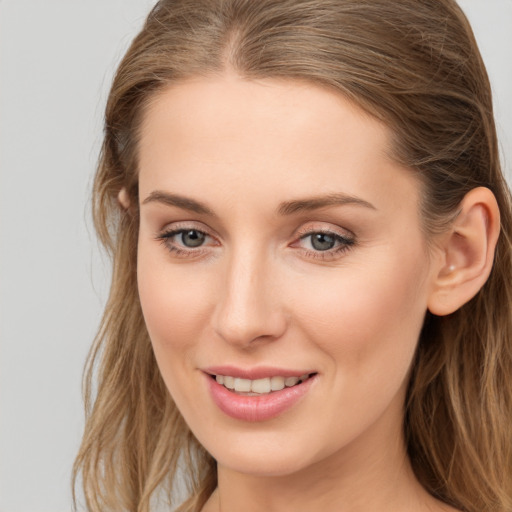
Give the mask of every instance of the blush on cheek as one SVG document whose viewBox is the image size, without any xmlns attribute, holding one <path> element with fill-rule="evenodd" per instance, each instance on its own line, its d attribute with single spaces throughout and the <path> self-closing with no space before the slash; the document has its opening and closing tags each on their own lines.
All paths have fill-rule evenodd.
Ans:
<svg viewBox="0 0 512 512">
<path fill-rule="evenodd" d="M 194 340 L 197 330 L 197 326 L 201 325 L 202 317 L 200 309 L 198 305 L 190 304 L 184 304 L 179 298 L 179 294 L 172 291 L 163 295 L 158 293 L 141 294 L 141 301 L 144 317 L 149 334 L 153 344 L 158 344 L 172 349 L 176 349 L 180 346 L 185 346 Z"/>
</svg>

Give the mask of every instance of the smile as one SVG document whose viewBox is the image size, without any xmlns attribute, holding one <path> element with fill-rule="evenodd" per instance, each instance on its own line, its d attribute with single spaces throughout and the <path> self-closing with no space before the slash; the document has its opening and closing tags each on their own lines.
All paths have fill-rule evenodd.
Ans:
<svg viewBox="0 0 512 512">
<path fill-rule="evenodd" d="M 270 393 L 282 390 L 286 387 L 293 387 L 309 378 L 313 374 L 304 374 L 299 377 L 295 376 L 290 377 L 278 376 L 257 379 L 253 380 L 225 375 L 214 375 L 216 382 L 222 385 L 227 389 L 246 396 L 256 396 Z"/>
<path fill-rule="evenodd" d="M 219 371 L 204 373 L 211 398 L 218 408 L 226 415 L 238 420 L 249 422 L 266 421 L 281 415 L 293 407 L 305 397 L 316 382 L 319 376 L 316 372 L 299 375 L 279 375 L 279 370 L 272 374 L 269 370 L 256 370 L 252 372 L 230 371 L 227 367 L 222 373 Z M 239 376 L 228 375 L 231 373 L 239 374 Z M 268 376 L 260 375 L 265 372 Z M 250 376 L 259 378 L 249 379 Z M 292 373 L 284 371 L 283 373 Z"/>
</svg>

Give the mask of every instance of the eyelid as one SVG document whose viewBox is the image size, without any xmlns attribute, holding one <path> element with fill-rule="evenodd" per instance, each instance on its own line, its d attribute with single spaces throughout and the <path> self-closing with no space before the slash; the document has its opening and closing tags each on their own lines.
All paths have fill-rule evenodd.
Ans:
<svg viewBox="0 0 512 512">
<path fill-rule="evenodd" d="M 213 239 L 213 237 L 204 231 L 200 230 L 196 228 L 191 227 L 189 228 L 172 228 L 164 231 L 157 235 L 157 239 L 169 239 L 177 235 L 193 231 L 200 233 L 207 238 Z M 187 249 L 193 249 L 192 247 Z"/>
<path fill-rule="evenodd" d="M 155 238 L 160 238 L 166 235 L 185 231 L 194 230 L 202 233 L 208 236 L 213 239 L 219 239 L 212 231 L 209 227 L 200 222 L 194 221 L 178 221 L 167 224 L 155 234 Z"/>
<path fill-rule="evenodd" d="M 299 229 L 296 234 L 294 242 L 289 246 L 295 249 L 301 251 L 304 256 L 308 259 L 318 260 L 326 263 L 338 260 L 356 244 L 356 238 L 353 232 L 346 229 L 336 226 L 322 224 L 322 225 L 307 224 Z M 300 246 L 301 242 L 311 236 L 318 233 L 334 236 L 337 243 L 334 247 L 323 251 L 305 248 Z"/>
<path fill-rule="evenodd" d="M 308 258 L 328 261 L 338 259 L 356 243 L 356 238 L 353 232 L 339 226 L 323 223 L 319 224 L 309 223 L 300 227 L 293 236 L 293 242 L 288 246 L 300 250 L 302 254 Z M 154 239 L 158 241 L 171 253 L 176 257 L 193 258 L 204 256 L 213 247 L 221 245 L 217 237 L 204 224 L 193 221 L 177 221 L 167 225 L 155 235 Z M 336 242 L 334 247 L 323 250 L 313 249 L 300 246 L 303 240 L 315 234 L 321 233 L 332 236 Z M 190 247 L 178 242 L 173 238 L 188 231 L 196 231 L 202 233 L 206 239 L 205 243 L 196 247 Z"/>
<path fill-rule="evenodd" d="M 345 240 L 355 240 L 355 234 L 346 228 L 342 228 L 328 224 L 323 223 L 319 224 L 315 224 L 311 223 L 300 227 L 297 231 L 295 236 L 298 238 L 302 238 L 309 235 L 316 233 L 320 233 L 331 234 L 335 235 Z"/>
<path fill-rule="evenodd" d="M 206 233 L 212 231 L 209 227 L 202 222 L 194 220 L 178 220 L 174 221 L 168 222 L 159 230 L 159 234 L 167 231 L 183 229 L 196 229 Z"/>
<path fill-rule="evenodd" d="M 183 258 L 194 258 L 203 256 L 211 247 L 220 245 L 216 237 L 204 224 L 193 221 L 177 221 L 169 224 L 155 234 L 154 239 L 161 243 L 174 257 Z M 188 247 L 173 240 L 175 236 L 188 231 L 196 231 L 205 235 L 206 239 L 205 244 L 195 247 Z M 212 245 L 211 241 L 215 242 Z"/>
</svg>

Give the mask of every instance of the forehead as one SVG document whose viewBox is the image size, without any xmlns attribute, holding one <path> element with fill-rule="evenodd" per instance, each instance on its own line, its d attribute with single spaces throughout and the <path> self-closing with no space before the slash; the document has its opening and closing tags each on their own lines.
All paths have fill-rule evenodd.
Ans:
<svg viewBox="0 0 512 512">
<path fill-rule="evenodd" d="M 387 127 L 339 94 L 321 87 L 302 82 L 269 79 L 250 81 L 231 75 L 191 80 L 171 86 L 154 97 L 143 118 L 139 150 L 140 196 L 144 197 L 156 188 L 213 198 L 221 190 L 225 199 L 234 202 L 247 195 L 277 202 L 297 196 L 336 193 L 358 195 L 365 194 L 365 199 L 380 203 L 388 200 L 390 194 L 416 199 L 418 185 L 409 171 L 401 168 L 389 156 L 390 131 Z"/>
</svg>

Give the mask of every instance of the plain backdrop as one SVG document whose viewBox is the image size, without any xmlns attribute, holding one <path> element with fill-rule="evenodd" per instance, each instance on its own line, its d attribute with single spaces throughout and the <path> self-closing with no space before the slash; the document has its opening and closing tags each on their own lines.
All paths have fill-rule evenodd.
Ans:
<svg viewBox="0 0 512 512">
<path fill-rule="evenodd" d="M 0 0 L 0 410 L 0 512 L 55 512 L 71 510 L 70 472 L 83 427 L 81 378 L 84 360 L 99 321 L 108 286 L 109 264 L 99 251 L 91 226 L 89 205 L 90 187 L 100 144 L 102 113 L 113 71 L 132 38 L 139 29 L 154 0 Z M 512 0 L 462 0 L 461 4 L 471 20 L 492 80 L 504 164 L 509 178 L 512 171 Z"/>
</svg>

